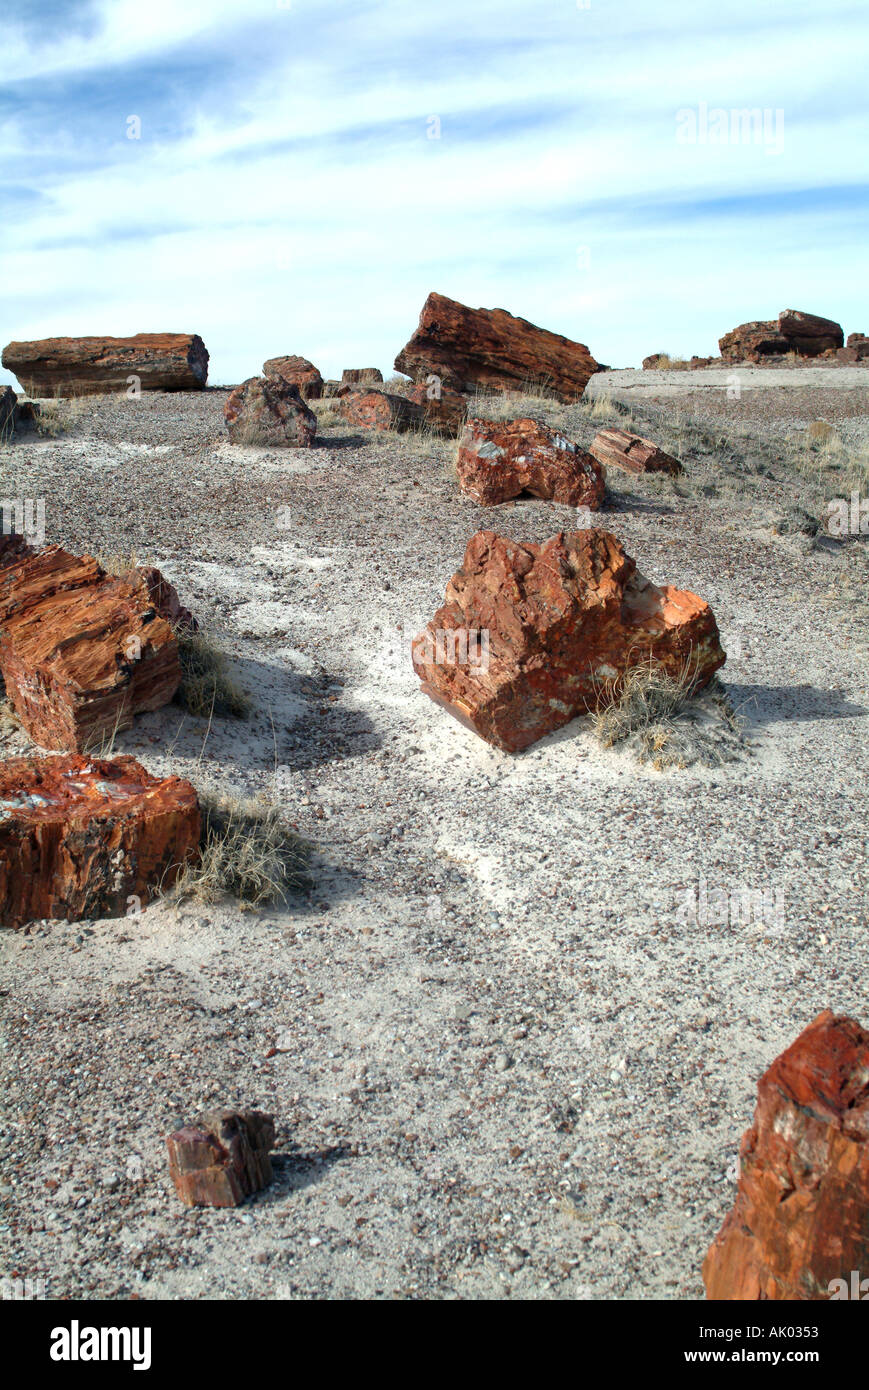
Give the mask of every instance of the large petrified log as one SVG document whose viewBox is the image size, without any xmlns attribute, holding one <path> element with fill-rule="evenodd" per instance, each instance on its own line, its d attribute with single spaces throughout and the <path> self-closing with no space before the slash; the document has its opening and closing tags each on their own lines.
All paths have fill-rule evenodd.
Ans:
<svg viewBox="0 0 869 1390">
<path fill-rule="evenodd" d="M 834 351 L 844 345 L 844 333 L 840 324 L 829 319 L 801 311 L 788 309 L 780 312 L 778 319 L 778 331 L 788 340 L 791 349 L 807 356 L 815 356 L 823 352 Z"/>
<path fill-rule="evenodd" d="M 591 375 L 600 368 L 586 346 L 538 327 L 501 309 L 473 309 L 432 291 L 423 306 L 417 330 L 395 360 L 395 368 L 420 382 L 432 374 L 440 379 L 442 385 L 460 391 L 473 391 L 477 386 L 491 391 L 523 390 L 534 384 L 565 402 L 580 398 Z"/>
<path fill-rule="evenodd" d="M 542 544 L 521 544 L 490 531 L 479 531 L 470 539 L 462 567 L 447 585 L 446 601 L 413 644 L 413 663 L 425 692 L 476 733 L 503 750 L 517 752 L 554 729 L 618 696 L 621 676 L 632 666 L 653 662 L 672 675 L 692 677 L 697 686 L 705 684 L 725 660 L 714 617 L 707 603 L 692 593 L 654 585 L 640 575 L 616 538 L 604 530 L 592 529 L 559 534 Z"/>
<path fill-rule="evenodd" d="M 123 916 L 133 898 L 141 906 L 159 887 L 172 885 L 184 863 L 199 852 L 200 816 L 196 792 L 190 783 L 175 777 L 156 779 L 131 757 L 100 759 L 76 757 L 14 758 L 0 763 L 0 923 L 14 929 L 36 919 Z"/>
<path fill-rule="evenodd" d="M 395 395 L 378 389 L 361 389 L 345 385 L 338 392 L 338 408 L 342 416 L 348 423 L 367 429 L 404 431 L 420 427 L 425 421 L 425 411 L 421 406 L 404 396 Z"/>
<path fill-rule="evenodd" d="M 461 490 L 482 505 L 495 505 L 524 493 L 575 507 L 583 506 L 596 510 L 601 506 L 605 492 L 605 470 L 591 455 L 535 419 L 525 418 L 502 422 L 474 418 L 467 421 L 458 444 L 456 470 Z"/>
<path fill-rule="evenodd" d="M 74 396 L 127 390 L 127 377 L 136 376 L 142 390 L 178 391 L 203 389 L 206 385 L 209 355 L 201 338 L 195 334 L 145 334 L 126 338 L 98 337 L 54 338 L 24 342 L 12 341 L 2 351 L 2 365 L 16 375 L 24 390 L 32 396 Z"/>
<path fill-rule="evenodd" d="M 590 452 L 601 464 L 617 468 L 634 475 L 642 473 L 663 472 L 675 475 L 683 471 L 681 463 L 649 440 L 621 429 L 607 429 L 598 432 L 591 445 Z"/>
<path fill-rule="evenodd" d="M 791 349 L 790 341 L 779 331 L 776 321 L 751 321 L 738 326 L 719 339 L 719 348 L 724 361 L 748 361 L 757 362 L 766 356 L 787 354 Z"/>
<path fill-rule="evenodd" d="M 319 370 L 309 361 L 300 356 L 290 355 L 269 359 L 263 363 L 263 376 L 279 376 L 297 387 L 303 399 L 317 399 L 322 396 L 323 380 Z"/>
<path fill-rule="evenodd" d="M 313 445 L 317 427 L 317 417 L 305 403 L 297 387 L 280 375 L 248 378 L 231 392 L 224 405 L 224 416 L 230 440 L 233 444 L 275 447 L 309 447 Z"/>
<path fill-rule="evenodd" d="M 273 1116 L 257 1111 L 238 1112 L 228 1109 L 215 1109 L 204 1113 L 194 1123 L 186 1125 L 167 1138 L 170 1172 L 177 1194 L 186 1206 L 205 1205 L 220 1207 L 236 1207 L 248 1196 L 267 1187 L 273 1176 L 270 1153 L 275 1141 Z"/>
<path fill-rule="evenodd" d="M 753 1125 L 743 1138 L 740 1150 L 740 1175 L 736 1201 L 704 1260 L 703 1276 L 709 1300 L 816 1300 L 849 1297 L 853 1270 L 859 1281 L 869 1275 L 869 1033 L 853 1019 L 824 1010 L 760 1078 Z"/>
<path fill-rule="evenodd" d="M 107 574 L 92 556 L 75 557 L 54 545 L 0 567 L 0 671 L 18 717 L 33 740 L 42 747 L 68 752 L 92 748 L 100 738 L 130 726 L 136 714 L 162 707 L 171 700 L 182 680 L 178 651 L 170 623 L 159 608 L 171 614 L 173 590 L 155 570 L 115 577 Z"/>
</svg>

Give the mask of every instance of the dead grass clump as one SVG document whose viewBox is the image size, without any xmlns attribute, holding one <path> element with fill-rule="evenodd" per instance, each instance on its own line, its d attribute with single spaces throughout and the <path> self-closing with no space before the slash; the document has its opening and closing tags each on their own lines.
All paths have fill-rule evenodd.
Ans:
<svg viewBox="0 0 869 1390">
<path fill-rule="evenodd" d="M 206 793 L 200 796 L 202 823 L 199 862 L 186 865 L 171 891 L 173 896 L 194 898 L 204 903 L 214 903 L 227 896 L 236 898 L 241 905 L 253 908 L 268 903 L 287 902 L 291 896 L 310 887 L 308 868 L 312 847 L 284 825 L 276 806 L 250 799 Z"/>
<path fill-rule="evenodd" d="M 613 681 L 602 694 L 600 707 L 593 717 L 595 734 L 603 747 L 609 748 L 624 742 L 641 762 L 650 762 L 658 770 L 673 767 L 685 768 L 695 763 L 715 766 L 731 761 L 738 756 L 743 743 L 740 720 L 717 677 L 698 692 L 696 664 L 689 659 L 674 675 L 650 659 L 629 669 L 618 683 L 616 699 L 611 698 L 616 688 Z"/>
<path fill-rule="evenodd" d="M 202 630 L 192 632 L 185 628 L 178 628 L 175 632 L 183 678 L 175 700 L 195 716 L 207 718 L 212 716 L 248 718 L 253 702 L 232 677 L 227 659 L 210 635 Z"/>
<path fill-rule="evenodd" d="M 32 419 L 37 432 L 41 437 L 54 438 L 68 432 L 76 426 L 89 407 L 88 398 L 81 396 L 71 396 L 22 402 L 21 405 L 28 404 L 32 405 Z"/>
<path fill-rule="evenodd" d="M 654 370 L 664 371 L 668 370 L 672 371 L 685 370 L 690 370 L 690 361 L 681 356 L 675 356 L 665 352 L 657 355 Z"/>
</svg>

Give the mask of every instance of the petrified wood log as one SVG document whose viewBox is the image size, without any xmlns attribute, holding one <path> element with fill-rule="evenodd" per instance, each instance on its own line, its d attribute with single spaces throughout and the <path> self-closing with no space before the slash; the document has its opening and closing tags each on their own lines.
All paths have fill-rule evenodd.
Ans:
<svg viewBox="0 0 869 1390">
<path fill-rule="evenodd" d="M 238 1112 L 228 1109 L 216 1109 L 203 1113 L 194 1124 L 186 1125 L 167 1138 L 170 1173 L 178 1195 L 185 1206 L 206 1205 L 218 1207 L 236 1207 L 250 1195 L 265 1188 L 273 1179 L 270 1155 L 275 1139 L 273 1116 L 257 1111 Z"/>
<path fill-rule="evenodd" d="M 776 321 L 751 321 L 738 326 L 719 339 L 719 347 L 722 357 L 727 361 L 758 361 L 765 356 L 777 354 L 785 354 L 792 350 L 792 346 L 788 339 L 780 332 Z"/>
<path fill-rule="evenodd" d="M 473 309 L 432 291 L 425 302 L 416 332 L 395 359 L 395 368 L 419 382 L 434 374 L 444 386 L 463 392 L 479 387 L 493 391 L 524 390 L 531 385 L 544 388 L 562 401 L 579 400 L 591 375 L 600 368 L 586 346 L 538 327 L 501 309 Z"/>
<path fill-rule="evenodd" d="M 654 585 L 640 575 L 616 538 L 604 530 L 592 529 L 558 534 L 542 544 L 521 544 L 490 531 L 479 531 L 470 539 L 462 567 L 448 583 L 445 603 L 413 644 L 413 663 L 424 691 L 480 736 L 505 751 L 516 752 L 579 715 L 617 698 L 622 675 L 632 666 L 653 662 L 675 677 L 688 675 L 699 688 L 726 660 L 709 604 L 689 592 Z"/>
<path fill-rule="evenodd" d="M 122 577 L 108 576 L 92 556 L 74 557 L 55 545 L 0 568 L 0 670 L 17 715 L 32 739 L 41 747 L 63 751 L 83 751 L 117 730 L 129 727 L 136 714 L 162 707 L 171 700 L 182 680 L 177 645 L 169 622 L 160 614 L 151 597 L 151 584 L 137 572 Z"/>
<path fill-rule="evenodd" d="M 869 1280 L 869 1033 L 853 1019 L 824 1010 L 760 1078 L 753 1125 L 743 1138 L 740 1150 L 740 1174 L 736 1200 L 704 1261 L 703 1276 L 709 1300 L 823 1300 L 850 1296 L 851 1272 Z"/>
<path fill-rule="evenodd" d="M 141 389 L 166 391 L 201 390 L 206 385 L 209 355 L 199 334 L 144 334 L 126 338 L 102 337 L 53 338 L 26 342 L 11 342 L 2 351 L 2 365 L 16 375 L 24 390 L 32 396 L 67 396 L 126 391 L 128 376 L 138 376 Z"/>
<path fill-rule="evenodd" d="M 367 368 L 363 369 L 344 369 L 342 373 L 341 385 L 347 385 L 383 383 L 383 376 L 380 370 L 376 368 Z"/>
<path fill-rule="evenodd" d="M 303 399 L 317 399 L 322 396 L 323 380 L 319 370 L 310 362 L 302 357 L 292 355 L 269 359 L 263 363 L 263 376 L 279 376 L 297 387 Z"/>
<path fill-rule="evenodd" d="M 0 922 L 15 929 L 34 919 L 100 917 L 126 914 L 131 896 L 143 905 L 160 886 L 171 886 L 184 863 L 199 852 L 200 816 L 196 792 L 190 783 L 175 777 L 156 779 L 131 757 L 100 759 L 76 757 L 14 758 L 0 763 Z"/>
<path fill-rule="evenodd" d="M 422 407 L 406 397 L 374 389 L 366 390 L 344 385 L 338 392 L 338 408 L 343 418 L 350 424 L 367 429 L 404 431 L 422 426 L 426 417 Z"/>
<path fill-rule="evenodd" d="M 665 472 L 675 476 L 683 471 L 681 463 L 661 449 L 650 440 L 620 429 L 601 430 L 595 437 L 590 448 L 591 454 L 603 465 L 620 469 L 631 474 Z"/>
<path fill-rule="evenodd" d="M 233 444 L 274 447 L 312 447 L 316 433 L 317 417 L 303 400 L 298 387 L 280 375 L 248 378 L 231 392 L 224 405 L 224 416 L 230 440 Z"/>
<path fill-rule="evenodd" d="M 406 395 L 408 400 L 420 406 L 423 410 L 425 423 L 431 430 L 440 435 L 454 438 L 458 436 L 462 429 L 468 412 L 468 398 L 460 393 L 444 387 L 438 388 L 424 382 L 409 386 Z"/>
<path fill-rule="evenodd" d="M 459 441 L 456 470 L 461 490 L 483 505 L 495 505 L 524 493 L 575 507 L 583 506 L 596 510 L 601 506 L 605 492 L 605 471 L 596 459 L 540 422 L 527 418 L 503 422 L 473 418 L 467 421 Z"/>
<path fill-rule="evenodd" d="M 778 331 L 788 339 L 791 349 L 808 356 L 814 356 L 826 351 L 833 351 L 844 346 L 844 334 L 841 325 L 835 321 L 805 312 L 787 309 L 781 312 L 778 318 Z"/>
</svg>

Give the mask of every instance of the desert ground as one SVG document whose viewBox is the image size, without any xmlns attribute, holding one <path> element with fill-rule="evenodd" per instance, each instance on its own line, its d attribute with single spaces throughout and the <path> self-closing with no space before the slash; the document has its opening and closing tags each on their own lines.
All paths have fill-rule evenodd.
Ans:
<svg viewBox="0 0 869 1390">
<path fill-rule="evenodd" d="M 735 396 L 721 371 L 599 373 L 579 406 L 516 399 L 479 402 L 479 413 L 539 414 L 586 448 L 600 425 L 622 424 L 654 439 L 683 460 L 682 478 L 608 476 L 609 500 L 593 522 L 614 532 L 650 579 L 693 590 L 712 604 L 729 657 L 721 675 L 738 728 L 705 711 L 681 758 L 640 761 L 633 746 L 602 747 L 586 717 L 515 756 L 492 749 L 419 692 L 409 641 L 438 608 L 471 534 L 481 526 L 533 542 L 587 523 L 569 508 L 529 498 L 485 510 L 459 493 L 451 467 L 456 443 L 425 436 L 353 432 L 324 400 L 316 446 L 299 450 L 230 446 L 222 422 L 227 389 L 74 401 L 53 434 L 24 433 L 0 450 L 1 495 L 46 499 L 46 539 L 81 551 L 156 562 L 232 661 L 253 706 L 250 718 L 194 718 L 173 705 L 140 719 L 114 743 L 156 773 L 179 773 L 202 789 L 271 800 L 312 847 L 308 886 L 288 903 L 244 911 L 237 903 L 163 899 L 124 919 L 46 924 L 0 933 L 4 1112 L 0 1130 L 0 1268 L 45 1281 L 48 1298 L 366 1298 L 701 1299 L 701 1260 L 734 1198 L 738 1139 L 750 1124 L 758 1075 L 824 1006 L 869 1022 L 865 987 L 867 771 L 867 538 L 831 539 L 815 529 L 828 499 L 868 489 L 869 375 L 862 369 L 742 370 Z M 236 1210 L 181 1208 L 168 1175 L 164 1137 L 208 1104 L 272 1111 L 279 1126 L 274 1185 Z M 709 896 L 759 891 L 773 910 L 692 915 L 685 905 L 704 885 Z M 2 756 L 30 748 L 19 728 L 5 726 Z"/>
</svg>

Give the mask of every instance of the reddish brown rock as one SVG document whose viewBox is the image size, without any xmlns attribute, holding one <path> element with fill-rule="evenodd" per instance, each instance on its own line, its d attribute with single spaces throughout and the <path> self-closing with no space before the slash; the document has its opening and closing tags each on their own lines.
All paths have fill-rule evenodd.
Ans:
<svg viewBox="0 0 869 1390">
<path fill-rule="evenodd" d="M 263 363 L 263 376 L 278 376 L 296 386 L 303 399 L 319 399 L 323 392 L 323 380 L 319 371 L 312 363 L 300 356 L 284 356 L 270 359 Z"/>
<path fill-rule="evenodd" d="M 739 361 L 758 362 L 764 357 L 774 354 L 785 354 L 791 351 L 791 343 L 779 330 L 776 321 L 752 321 L 740 325 L 719 339 L 719 346 L 722 358 L 726 361 Z"/>
<path fill-rule="evenodd" d="M 593 457 L 607 467 L 615 467 L 632 474 L 663 472 L 675 475 L 683 471 L 681 463 L 647 439 L 620 429 L 607 429 L 599 432 L 592 443 L 590 450 Z"/>
<path fill-rule="evenodd" d="M 407 388 L 407 399 L 420 406 L 424 413 L 425 424 L 435 432 L 446 437 L 457 437 L 463 427 L 468 411 L 468 398 L 458 392 L 430 383 L 422 382 Z"/>
<path fill-rule="evenodd" d="M 600 507 L 605 491 L 605 471 L 593 457 L 540 422 L 527 418 L 501 422 L 474 418 L 467 421 L 459 441 L 456 470 L 461 490 L 482 505 L 495 505 L 524 493 L 572 506 L 584 506 L 595 510 Z"/>
<path fill-rule="evenodd" d="M 844 335 L 841 325 L 833 321 L 816 315 L 794 310 L 784 310 L 779 314 L 777 327 L 779 332 L 788 340 L 789 349 L 807 356 L 814 356 L 826 351 L 834 351 L 844 345 Z"/>
<path fill-rule="evenodd" d="M 368 368 L 364 369 L 343 369 L 341 383 L 343 385 L 360 385 L 382 383 L 384 379 L 380 370 L 376 368 Z"/>
<path fill-rule="evenodd" d="M 368 390 L 355 388 L 345 385 L 338 392 L 338 408 L 343 418 L 352 425 L 367 429 L 404 431 L 419 427 L 424 423 L 425 414 L 421 406 L 405 397 L 374 389 Z"/>
<path fill-rule="evenodd" d="M 869 1281 L 869 1033 L 852 1019 L 825 1009 L 761 1077 L 753 1125 L 741 1142 L 739 1183 L 735 1204 L 704 1260 L 703 1276 L 709 1300 L 818 1300 L 849 1296 L 852 1270 Z"/>
<path fill-rule="evenodd" d="M 644 358 L 642 364 L 643 370 L 657 370 L 661 369 L 661 364 L 668 360 L 668 354 L 664 353 L 654 353 Z"/>
<path fill-rule="evenodd" d="M 697 686 L 705 684 L 725 660 L 713 614 L 705 602 L 692 593 L 653 585 L 640 575 L 616 538 L 602 529 L 562 533 L 541 544 L 521 544 L 486 530 L 475 533 L 468 545 L 462 567 L 447 585 L 446 601 L 413 645 L 413 662 L 424 691 L 485 740 L 506 751 L 517 752 L 554 729 L 618 696 L 621 676 L 632 666 L 653 661 L 672 675 L 694 674 Z"/>
<path fill-rule="evenodd" d="M 837 350 L 836 355 L 837 360 L 846 364 L 855 364 L 869 358 L 869 338 L 860 333 L 853 333 L 848 336 L 845 346 Z"/>
<path fill-rule="evenodd" d="M 443 386 L 462 392 L 472 391 L 477 387 L 492 391 L 524 391 L 532 384 L 563 401 L 579 400 L 591 375 L 600 369 L 586 346 L 538 327 L 501 309 L 473 309 L 432 291 L 425 302 L 416 332 L 395 359 L 395 368 L 419 382 L 434 374 Z"/>
<path fill-rule="evenodd" d="M 182 680 L 177 647 L 170 625 L 153 604 L 148 583 L 138 572 L 122 577 L 108 576 L 93 557 L 74 557 L 55 545 L 0 568 L 0 671 L 17 715 L 30 737 L 41 747 L 70 752 L 91 748 L 102 738 L 130 726 L 136 714 L 159 708 L 171 700 Z"/>
<path fill-rule="evenodd" d="M 125 915 L 134 899 L 136 907 L 145 903 L 158 888 L 172 885 L 184 863 L 198 853 L 200 817 L 196 792 L 189 782 L 173 777 L 162 779 L 152 776 L 132 757 L 100 759 L 77 757 L 15 758 L 0 763 L 0 923 L 15 929 L 35 919 L 95 917 Z"/>
<path fill-rule="evenodd" d="M 101 337 L 55 338 L 25 342 L 11 342 L 2 351 L 2 365 L 15 374 L 25 391 L 32 396 L 67 396 L 126 391 L 128 376 L 138 376 L 141 390 L 179 391 L 203 389 L 206 385 L 209 355 L 200 336 L 187 334 L 139 334 L 128 338 Z"/>
<path fill-rule="evenodd" d="M 230 440 L 233 444 L 273 447 L 310 447 L 315 440 L 317 417 L 304 402 L 297 387 L 279 376 L 249 378 L 232 391 L 224 405 L 224 416 Z"/>
<path fill-rule="evenodd" d="M 274 1146 L 275 1136 L 273 1116 L 257 1111 L 238 1112 L 228 1109 L 216 1109 L 204 1113 L 194 1124 L 186 1125 L 167 1138 L 170 1172 L 178 1197 L 187 1206 L 235 1207 L 241 1204 L 247 1197 L 269 1185 L 273 1177 L 270 1152 Z"/>
</svg>

